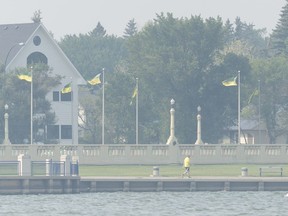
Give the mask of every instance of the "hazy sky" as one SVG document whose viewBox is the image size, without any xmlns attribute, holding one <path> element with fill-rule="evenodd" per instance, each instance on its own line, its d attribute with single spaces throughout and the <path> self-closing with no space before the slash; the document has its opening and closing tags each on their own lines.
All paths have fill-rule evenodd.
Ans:
<svg viewBox="0 0 288 216">
<path fill-rule="evenodd" d="M 0 24 L 21 23 L 31 22 L 31 18 L 36 10 L 41 10 L 43 19 L 42 21 L 46 28 L 53 33 L 57 40 L 68 34 L 73 34 L 86 33 L 93 30 L 99 21 L 109 34 L 122 35 L 129 20 L 134 18 L 140 30 L 146 22 L 155 18 L 156 13 L 167 12 L 172 12 L 175 17 L 189 17 L 192 15 L 201 15 L 203 18 L 220 16 L 224 20 L 229 19 L 233 22 L 238 15 L 245 22 L 253 24 L 258 28 L 266 28 L 269 34 L 274 29 L 279 19 L 282 8 L 286 3 L 286 0 L 81 0 L 83 1 L 75 0 L 2 0 L 0 10 Z"/>
</svg>

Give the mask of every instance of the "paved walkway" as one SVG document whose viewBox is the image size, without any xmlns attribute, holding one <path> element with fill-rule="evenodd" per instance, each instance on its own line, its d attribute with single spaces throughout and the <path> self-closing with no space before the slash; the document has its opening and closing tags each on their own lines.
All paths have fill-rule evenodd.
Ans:
<svg viewBox="0 0 288 216">
<path fill-rule="evenodd" d="M 183 181 L 188 180 L 186 181 L 191 181 L 195 180 L 200 181 L 277 181 L 288 182 L 288 177 L 272 176 L 261 176 L 263 177 L 248 176 L 244 177 L 240 176 L 233 177 L 229 176 L 191 176 L 191 178 L 186 177 L 182 178 L 181 176 L 177 177 L 153 176 L 143 177 L 119 176 L 84 176 L 86 177 L 81 177 L 81 180 L 94 180 L 92 179 L 99 180 L 105 180 L 103 179 L 112 180 L 156 180 L 167 181 L 171 180 L 176 181 L 174 180 L 179 181 L 179 180 Z"/>
</svg>

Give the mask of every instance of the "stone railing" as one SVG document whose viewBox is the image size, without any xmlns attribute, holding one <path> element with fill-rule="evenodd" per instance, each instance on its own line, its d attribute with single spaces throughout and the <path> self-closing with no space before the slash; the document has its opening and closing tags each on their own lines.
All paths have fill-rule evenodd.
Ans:
<svg viewBox="0 0 288 216">
<path fill-rule="evenodd" d="M 18 155 L 22 154 L 26 155 L 30 155 L 33 161 L 42 161 L 48 159 L 60 160 L 59 159 L 61 155 L 69 155 L 75 160 L 79 160 L 79 164 L 97 164 L 101 165 L 116 164 L 145 164 L 149 165 L 156 164 L 177 164 L 181 163 L 186 155 L 190 155 L 192 164 L 214 164 L 237 163 L 260 163 L 264 164 L 277 163 L 288 163 L 288 145 L 281 145 L 277 144 L 269 145 L 237 145 L 233 144 L 229 145 L 212 144 L 206 145 L 201 145 L 181 144 L 173 146 L 174 145 L 158 145 L 154 144 L 140 145 L 111 145 L 107 144 L 103 145 L 21 145 L 12 145 L 0 145 L 0 161 L 12 161 L 17 159 Z"/>
</svg>

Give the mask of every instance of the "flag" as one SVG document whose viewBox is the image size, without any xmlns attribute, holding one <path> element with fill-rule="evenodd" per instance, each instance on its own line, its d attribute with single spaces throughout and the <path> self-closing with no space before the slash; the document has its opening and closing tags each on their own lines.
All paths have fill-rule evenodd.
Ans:
<svg viewBox="0 0 288 216">
<path fill-rule="evenodd" d="M 259 90 L 257 89 L 256 88 L 250 96 L 248 102 L 249 105 L 254 97 L 255 96 L 259 95 Z"/>
<path fill-rule="evenodd" d="M 237 86 L 237 82 L 236 79 L 237 81 L 237 76 L 235 77 L 233 77 L 226 80 L 222 81 L 222 84 L 225 86 Z"/>
<path fill-rule="evenodd" d="M 30 75 L 20 74 L 21 75 L 17 75 L 20 80 L 24 80 L 28 82 L 32 82 L 32 77 Z"/>
<path fill-rule="evenodd" d="M 132 99 L 136 97 L 138 93 L 138 88 L 136 86 L 133 92 Z"/>
<path fill-rule="evenodd" d="M 63 89 L 61 91 L 62 94 L 69 93 L 72 91 L 71 82 L 69 83 L 63 87 Z"/>
<path fill-rule="evenodd" d="M 101 84 L 101 80 L 100 79 L 101 73 L 98 74 L 92 79 L 88 81 L 89 84 L 94 85 Z"/>
<path fill-rule="evenodd" d="M 130 105 L 132 105 L 133 101 L 133 100 L 138 94 L 138 90 L 137 86 L 136 86 L 133 92 L 131 99 Z"/>
</svg>

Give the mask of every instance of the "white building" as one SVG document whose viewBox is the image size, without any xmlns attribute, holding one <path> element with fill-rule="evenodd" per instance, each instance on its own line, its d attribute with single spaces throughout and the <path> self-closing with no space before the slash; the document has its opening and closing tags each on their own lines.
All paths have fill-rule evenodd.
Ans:
<svg viewBox="0 0 288 216">
<path fill-rule="evenodd" d="M 53 125 L 47 125 L 47 138 L 58 140 L 58 143 L 63 144 L 78 144 L 78 85 L 84 85 L 86 82 L 64 53 L 60 48 L 55 40 L 51 36 L 42 23 L 28 23 L 26 24 L 16 24 L 0 25 L 0 61 L 4 64 L 6 71 L 10 71 L 17 67 L 26 67 L 31 63 L 46 63 L 49 67 L 53 69 L 52 73 L 62 75 L 64 78 L 60 81 L 63 82 L 47 95 L 47 99 L 51 102 L 51 106 L 56 115 L 57 124 Z M 72 82 L 72 93 L 65 94 L 61 94 L 61 90 L 68 82 Z"/>
</svg>

